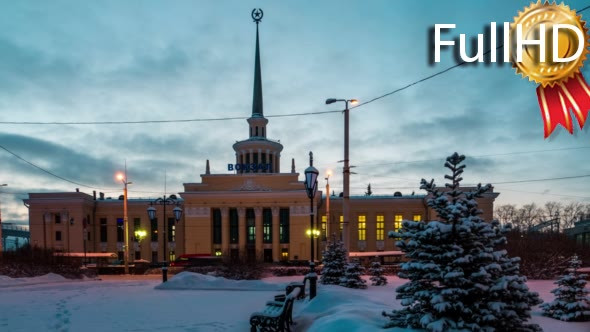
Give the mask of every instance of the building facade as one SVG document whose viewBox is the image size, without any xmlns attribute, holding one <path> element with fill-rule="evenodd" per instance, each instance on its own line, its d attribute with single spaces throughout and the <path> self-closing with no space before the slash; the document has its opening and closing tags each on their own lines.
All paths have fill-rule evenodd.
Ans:
<svg viewBox="0 0 590 332">
<path fill-rule="evenodd" d="M 181 254 L 199 254 L 254 258 L 270 262 L 285 260 L 309 260 L 311 253 L 308 232 L 310 228 L 310 201 L 292 159 L 289 171 L 282 171 L 281 154 L 283 147 L 278 141 L 267 138 L 268 119 L 264 118 L 258 24 L 257 19 L 252 116 L 248 119 L 247 138 L 234 144 L 235 164 L 228 165 L 228 174 L 211 174 L 208 160 L 199 182 L 184 182 L 184 191 L 172 197 L 184 213 L 177 222 L 173 213 L 174 206 L 156 205 L 156 219 L 149 220 L 147 210 L 152 200 L 140 199 L 128 199 L 130 259 L 146 259 L 154 262 L 173 259 Z M 68 252 L 116 252 L 122 259 L 125 240 L 122 196 L 118 199 L 105 198 L 102 193 L 92 195 L 76 191 L 61 193 L 32 193 L 24 201 L 29 209 L 29 220 L 32 245 Z M 398 193 L 390 196 L 352 196 L 350 200 L 350 252 L 395 251 L 394 241 L 387 238 L 387 232 L 401 228 L 402 220 L 424 221 L 434 219 L 436 214 L 426 205 L 427 196 L 421 195 L 403 196 Z M 313 214 L 321 234 L 315 239 L 317 248 L 322 248 L 326 239 L 342 237 L 342 198 L 334 196 L 328 197 L 319 190 L 314 202 L 317 212 Z M 491 192 L 479 201 L 486 220 L 491 220 L 494 200 L 498 194 Z M 135 230 L 144 230 L 148 236 L 141 240 L 134 237 Z"/>
</svg>

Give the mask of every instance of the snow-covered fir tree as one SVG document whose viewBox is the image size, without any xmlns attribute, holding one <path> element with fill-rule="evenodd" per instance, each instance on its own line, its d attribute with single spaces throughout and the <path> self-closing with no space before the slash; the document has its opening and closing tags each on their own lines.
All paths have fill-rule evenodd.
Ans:
<svg viewBox="0 0 590 332">
<path fill-rule="evenodd" d="M 370 279 L 373 286 L 380 286 L 385 285 L 388 283 L 387 278 L 383 275 L 384 271 L 378 258 L 376 257 L 374 261 L 371 263 L 371 267 L 369 269 L 369 274 L 371 275 Z"/>
<path fill-rule="evenodd" d="M 529 292 L 525 277 L 520 275 L 518 263 L 520 258 L 510 258 L 505 251 L 497 248 L 507 241 L 504 235 L 511 227 L 501 227 L 497 221 L 486 222 L 481 218 L 476 199 L 482 197 L 492 186 L 480 184 L 465 193 L 461 187 L 464 156 L 456 153 L 446 159 L 445 165 L 452 173 L 444 177 L 451 181 L 440 191 L 433 182 L 422 179 L 420 187 L 429 193 L 428 206 L 436 211 L 439 220 L 427 222 L 403 221 L 401 232 L 390 232 L 388 236 L 401 239 L 395 243 L 406 255 L 409 261 L 402 264 L 399 276 L 410 280 L 396 289 L 397 297 L 405 308 L 384 314 L 390 318 L 389 328 L 394 326 L 441 331 L 452 329 L 476 331 L 540 331 L 540 326 L 526 323 L 530 316 L 531 306 L 541 303 L 537 293 Z"/>
<path fill-rule="evenodd" d="M 328 243 L 326 250 L 323 251 L 323 266 L 320 279 L 320 283 L 325 284 L 331 284 L 338 285 L 340 284 L 340 280 L 344 275 L 347 262 L 347 252 L 342 242 L 333 240 Z"/>
<path fill-rule="evenodd" d="M 560 277 L 555 283 L 558 287 L 550 291 L 555 295 L 556 299 L 550 303 L 546 303 L 541 306 L 544 315 L 565 321 L 586 321 L 590 320 L 590 297 L 588 297 L 589 290 L 585 288 L 587 275 L 579 273 L 578 270 L 581 266 L 581 262 L 577 256 L 573 256 L 570 261 L 568 273 Z"/>
<path fill-rule="evenodd" d="M 345 287 L 363 289 L 367 288 L 366 281 L 360 277 L 364 273 L 364 268 L 357 262 L 351 262 L 346 265 L 345 275 L 341 278 L 340 285 Z"/>
</svg>

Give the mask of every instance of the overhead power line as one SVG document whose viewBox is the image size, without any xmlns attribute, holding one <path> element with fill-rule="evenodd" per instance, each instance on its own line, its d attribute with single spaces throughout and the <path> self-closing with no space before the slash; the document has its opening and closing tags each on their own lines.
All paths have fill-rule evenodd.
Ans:
<svg viewBox="0 0 590 332">
<path fill-rule="evenodd" d="M 0 149 L 4 150 L 18 159 L 43 172 L 59 179 L 78 186 L 92 189 L 105 190 L 116 190 L 112 188 L 99 188 L 71 180 L 56 174 L 31 162 L 25 159 L 19 155 L 11 151 L 5 147 L 1 145 L 0 144 Z"/>
<path fill-rule="evenodd" d="M 53 121 L 49 122 L 33 121 L 0 121 L 0 124 L 15 125 L 110 125 L 133 124 L 168 123 L 197 122 L 230 121 L 228 120 L 243 120 L 248 118 L 241 116 L 239 117 L 202 118 L 163 120 L 149 120 L 127 121 L 77 121 L 61 122 Z M 395 94 L 402 91 L 448 72 L 467 63 L 463 61 L 454 65 L 405 85 L 394 90 L 368 100 L 350 108 L 352 110 L 366 105 Z M 288 114 L 268 115 L 265 117 L 270 118 L 290 117 L 339 113 L 343 112 L 340 110 L 332 110 L 330 111 L 314 111 Z M 590 5 L 576 11 L 580 14 L 590 8 Z M 487 50 L 483 55 L 488 55 L 493 50 Z M 502 49 L 503 45 L 499 45 L 496 50 Z"/>
<path fill-rule="evenodd" d="M 495 154 L 475 155 L 466 155 L 467 158 L 477 158 L 492 157 L 514 155 L 527 154 L 534 153 L 547 152 L 560 151 L 571 150 L 586 149 L 590 149 L 590 146 L 586 146 L 582 147 L 575 147 L 561 148 L 551 149 L 537 150 L 525 151 L 502 153 Z M 360 167 L 368 167 L 390 165 L 420 163 L 436 161 L 443 161 L 447 158 L 435 158 L 429 159 L 407 161 L 391 162 L 370 164 L 366 165 L 354 165 Z"/>
<path fill-rule="evenodd" d="M 493 185 L 510 184 L 520 183 L 537 182 L 548 181 L 565 180 L 590 177 L 590 173 L 586 175 L 580 175 L 561 177 L 548 178 L 538 179 L 518 180 L 510 181 L 500 181 L 496 182 L 492 181 L 487 181 L 485 182 Z M 394 187 L 372 187 L 372 189 L 380 190 L 389 189 L 387 190 L 400 189 L 414 189 L 419 187 L 418 185 L 416 186 Z M 473 186 L 477 184 L 467 184 L 464 186 Z M 359 187 L 355 187 L 355 189 L 364 189 Z"/>
</svg>

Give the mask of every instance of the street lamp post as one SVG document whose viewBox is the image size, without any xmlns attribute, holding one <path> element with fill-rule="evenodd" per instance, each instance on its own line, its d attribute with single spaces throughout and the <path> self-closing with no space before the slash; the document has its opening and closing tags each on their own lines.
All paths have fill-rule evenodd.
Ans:
<svg viewBox="0 0 590 332">
<path fill-rule="evenodd" d="M 2 225 L 1 210 L 1 206 L 0 208 L 0 240 L 2 237 Z M 0 241 L 0 255 L 2 255 L 3 247 L 2 241 Z M 4 187 L 8 185 L 6 184 L 0 184 L 0 187 Z"/>
<path fill-rule="evenodd" d="M 304 183 L 307 195 L 310 199 L 310 241 L 311 245 L 310 260 L 310 271 L 309 275 L 310 285 L 310 299 L 312 299 L 316 296 L 317 290 L 317 276 L 315 272 L 314 253 L 314 237 L 312 233 L 314 229 L 314 224 L 313 219 L 314 215 L 313 206 L 313 202 L 315 195 L 317 191 L 317 178 L 319 174 L 318 170 L 313 166 L 313 153 L 311 152 L 309 153 L 310 159 L 310 165 L 305 171 L 305 181 Z"/>
<path fill-rule="evenodd" d="M 179 206 L 179 202 L 175 198 L 171 197 L 167 198 L 164 194 L 164 196 L 155 200 L 151 202 L 147 210 L 150 221 L 156 219 L 156 208 L 152 205 L 163 205 L 163 224 L 164 228 L 163 235 L 163 242 L 164 260 L 162 268 L 162 276 L 163 282 L 167 282 L 167 258 L 168 254 L 166 250 L 167 235 L 166 205 L 177 205 L 173 210 L 175 221 L 178 222 L 181 218 L 182 214 L 182 210 Z"/>
<path fill-rule="evenodd" d="M 344 152 L 343 183 L 343 243 L 347 251 L 350 252 L 349 220 L 349 208 L 350 182 L 349 147 L 349 103 L 353 105 L 359 102 L 355 99 L 340 99 L 330 98 L 325 101 L 326 104 L 330 104 L 341 101 L 345 102 L 344 119 Z"/>
<path fill-rule="evenodd" d="M 328 170 L 325 180 L 326 180 L 326 227 L 324 237 L 325 235 L 324 241 L 325 239 L 326 243 L 329 236 L 330 226 L 331 221 L 330 218 L 330 193 L 329 178 L 331 175 L 331 170 Z"/>
<path fill-rule="evenodd" d="M 129 275 L 129 238 L 128 215 L 128 209 L 127 205 L 128 199 L 128 195 L 127 186 L 133 183 L 128 181 L 126 171 L 125 169 L 125 173 L 117 173 L 117 179 L 121 181 L 124 185 L 124 197 L 123 201 L 124 209 L 124 273 Z"/>
</svg>

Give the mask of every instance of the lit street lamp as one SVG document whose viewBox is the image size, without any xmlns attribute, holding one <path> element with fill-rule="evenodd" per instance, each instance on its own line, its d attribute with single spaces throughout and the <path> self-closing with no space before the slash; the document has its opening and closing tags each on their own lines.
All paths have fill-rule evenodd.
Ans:
<svg viewBox="0 0 590 332">
<path fill-rule="evenodd" d="M 321 233 L 319 229 L 315 228 L 311 229 L 307 229 L 306 232 L 307 237 L 313 238 L 315 241 L 315 242 L 317 245 L 317 250 L 315 250 L 315 254 L 313 258 L 315 262 L 315 260 L 316 260 L 320 250 L 319 245 L 320 244 L 317 244 L 317 240 L 320 236 Z"/>
<path fill-rule="evenodd" d="M 177 205 L 173 210 L 176 223 L 180 221 L 182 214 L 182 210 L 179 205 L 175 197 L 169 196 L 168 198 L 164 195 L 163 197 L 159 198 L 151 202 L 147 210 L 149 218 L 152 222 L 156 217 L 156 208 L 152 205 L 163 205 L 163 224 L 164 228 L 163 235 L 163 244 L 164 260 L 162 268 L 162 272 L 163 282 L 167 282 L 167 260 L 168 254 L 166 250 L 167 236 L 167 230 L 166 207 L 168 205 Z"/>
<path fill-rule="evenodd" d="M 143 239 L 147 236 L 147 232 L 145 230 L 141 229 L 136 229 L 134 232 L 134 236 L 136 241 L 138 242 L 139 248 L 139 254 L 140 252 L 138 259 L 141 259 L 141 244 Z"/>
<path fill-rule="evenodd" d="M 313 153 L 311 152 L 309 153 L 310 159 L 310 165 L 305 171 L 305 181 L 304 183 L 307 195 L 310 199 L 310 240 L 311 245 L 310 262 L 310 271 L 309 275 L 310 283 L 310 299 L 313 299 L 316 295 L 317 280 L 317 276 L 315 272 L 314 253 L 314 237 L 312 236 L 312 230 L 315 232 L 313 219 L 314 215 L 313 208 L 313 202 L 315 195 L 317 191 L 317 178 L 319 174 L 318 170 L 313 166 Z"/>
<path fill-rule="evenodd" d="M 340 99 L 330 98 L 325 101 L 326 104 L 330 104 L 341 101 L 345 102 L 344 119 L 344 152 L 343 183 L 343 232 L 342 230 L 343 243 L 347 251 L 350 252 L 349 222 L 349 208 L 350 183 L 349 185 L 350 177 L 349 152 L 349 103 L 353 105 L 359 102 L 355 99 Z"/>
<path fill-rule="evenodd" d="M 126 168 L 124 173 L 117 173 L 117 179 L 121 181 L 124 185 L 124 195 L 123 199 L 124 207 L 124 273 L 129 275 L 129 238 L 128 215 L 128 206 L 127 208 L 128 197 L 127 186 L 133 183 L 128 181 L 126 172 Z"/>
</svg>

